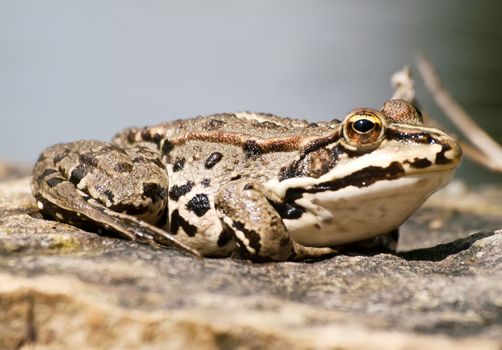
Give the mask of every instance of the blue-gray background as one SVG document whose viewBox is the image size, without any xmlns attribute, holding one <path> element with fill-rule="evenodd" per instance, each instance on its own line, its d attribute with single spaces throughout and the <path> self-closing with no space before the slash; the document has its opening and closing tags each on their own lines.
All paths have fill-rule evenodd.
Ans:
<svg viewBox="0 0 502 350">
<path fill-rule="evenodd" d="M 378 107 L 393 93 L 388 82 L 391 74 L 406 64 L 412 64 L 417 54 L 423 50 L 429 54 L 456 97 L 497 140 L 502 140 L 502 2 L 494 0 L 358 1 L 257 0 L 251 1 L 222 0 L 148 1 L 83 1 L 49 0 L 44 1 L 0 0 L 0 159 L 33 162 L 42 148 L 57 142 L 91 138 L 107 140 L 116 132 L 127 126 L 152 124 L 176 118 L 227 111 L 253 110 L 316 120 L 339 118 L 354 107 L 367 106 Z M 502 175 L 493 175 L 465 161 L 458 175 L 476 182 L 502 181 Z M 446 124 L 426 93 L 421 82 L 417 81 L 419 97 L 423 106 Z"/>
</svg>

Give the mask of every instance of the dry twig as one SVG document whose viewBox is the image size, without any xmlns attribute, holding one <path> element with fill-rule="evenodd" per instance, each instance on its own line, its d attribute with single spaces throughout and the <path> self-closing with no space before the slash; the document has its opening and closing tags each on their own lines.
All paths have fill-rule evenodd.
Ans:
<svg viewBox="0 0 502 350">
<path fill-rule="evenodd" d="M 463 134 L 467 140 L 471 142 L 473 146 L 464 143 L 460 143 L 466 155 L 472 160 L 485 167 L 494 171 L 502 172 L 502 147 L 496 142 L 482 129 L 475 123 L 473 118 L 465 111 L 446 88 L 440 78 L 435 68 L 429 59 L 425 55 L 421 55 L 417 60 L 417 66 L 427 88 L 440 108 L 449 118 Z"/>
<path fill-rule="evenodd" d="M 467 157 L 480 165 L 493 171 L 502 172 L 502 147 L 495 142 L 485 131 L 481 129 L 467 113 L 454 99 L 444 86 L 431 62 L 424 56 L 420 56 L 417 62 L 418 67 L 425 84 L 440 108 L 458 128 L 473 145 L 459 141 L 464 152 Z M 403 69 L 393 74 L 391 82 L 395 90 L 392 99 L 403 99 L 411 103 L 418 104 L 415 95 L 414 81 L 412 77 L 410 68 L 406 66 Z M 424 120 L 425 124 L 441 128 L 441 125 L 424 112 Z"/>
<path fill-rule="evenodd" d="M 402 99 L 412 104 L 415 100 L 415 94 L 414 81 L 411 74 L 411 70 L 407 65 L 399 71 L 393 74 L 391 78 L 391 83 L 395 90 L 395 91 L 391 99 Z"/>
</svg>

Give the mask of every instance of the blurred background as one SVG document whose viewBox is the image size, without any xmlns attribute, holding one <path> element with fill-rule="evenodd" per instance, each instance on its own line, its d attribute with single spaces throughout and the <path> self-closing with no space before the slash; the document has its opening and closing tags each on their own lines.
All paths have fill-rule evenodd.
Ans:
<svg viewBox="0 0 502 350">
<path fill-rule="evenodd" d="M 33 163 L 43 148 L 54 143 L 82 139 L 108 139 L 127 126 L 143 126 L 173 119 L 220 112 L 250 110 L 315 120 L 341 118 L 354 107 L 379 107 L 393 93 L 389 81 L 392 73 L 406 65 L 412 65 L 419 52 L 427 52 L 455 97 L 498 142 L 502 140 L 502 2 L 485 0 L 402 1 L 264 0 L 242 1 L 229 0 L 139 1 L 72 1 L 58 0 L 32 1 L 0 0 L 0 159 L 28 163 Z M 471 183 L 502 182 L 502 175 L 490 173 L 465 160 L 458 174 Z M 450 128 L 425 90 L 413 65 L 421 106 Z"/>
</svg>

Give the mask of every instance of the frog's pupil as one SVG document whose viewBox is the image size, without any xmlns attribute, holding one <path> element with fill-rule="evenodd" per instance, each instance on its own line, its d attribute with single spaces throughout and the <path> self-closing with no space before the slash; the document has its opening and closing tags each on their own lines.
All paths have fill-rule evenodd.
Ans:
<svg viewBox="0 0 502 350">
<path fill-rule="evenodd" d="M 356 121 L 355 121 L 353 125 L 353 128 L 358 132 L 362 133 L 366 133 L 370 131 L 375 127 L 375 123 L 368 119 L 360 119 Z"/>
</svg>

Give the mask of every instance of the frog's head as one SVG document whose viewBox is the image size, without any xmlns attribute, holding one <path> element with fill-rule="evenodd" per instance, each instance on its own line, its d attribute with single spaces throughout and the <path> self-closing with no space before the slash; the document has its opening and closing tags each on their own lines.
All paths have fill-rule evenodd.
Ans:
<svg viewBox="0 0 502 350">
<path fill-rule="evenodd" d="M 381 111 L 370 109 L 356 109 L 349 113 L 341 123 L 331 124 L 334 134 L 305 146 L 301 155 L 288 170 L 289 177 L 283 179 L 271 187 L 289 206 L 283 216 L 284 222 L 297 242 L 311 246 L 336 245 L 369 238 L 389 232 L 401 224 L 434 192 L 448 183 L 461 160 L 462 152 L 457 142 L 441 130 L 424 126 L 420 112 L 413 105 L 401 100 L 392 100 L 385 103 Z"/>
<path fill-rule="evenodd" d="M 406 176 L 424 172 L 449 173 L 459 165 L 462 157 L 462 152 L 457 142 L 451 137 L 439 129 L 424 126 L 422 116 L 418 109 L 404 100 L 390 100 L 385 103 L 380 111 L 369 109 L 356 109 L 349 113 L 341 123 L 338 131 L 340 135 L 339 140 L 332 149 L 339 159 L 338 165 L 344 162 L 345 166 L 351 164 L 364 170 L 368 166 L 387 168 L 396 168 L 395 172 Z M 387 177 L 393 178 L 402 176 L 389 174 Z"/>
</svg>

